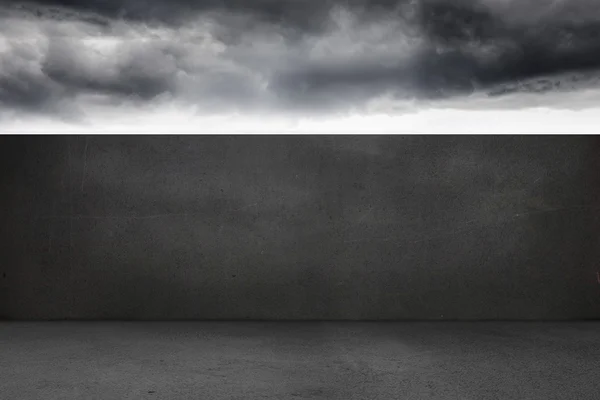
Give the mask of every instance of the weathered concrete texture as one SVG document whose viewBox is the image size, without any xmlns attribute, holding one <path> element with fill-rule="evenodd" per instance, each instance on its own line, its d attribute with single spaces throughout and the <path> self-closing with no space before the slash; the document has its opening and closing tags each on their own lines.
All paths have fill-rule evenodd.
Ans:
<svg viewBox="0 0 600 400">
<path fill-rule="evenodd" d="M 599 245 L 600 143 L 598 137 L 568 136 L 160 136 L 16 137 L 1 137 L 0 181 L 3 195 L 0 201 L 1 242 L 0 315 L 17 319 L 495 319 L 571 319 L 600 317 Z"/>
<path fill-rule="evenodd" d="M 32 323 L 14 322 L 0 324 L 0 396 L 7 399 L 107 399 L 323 399 L 332 400 L 397 399 L 532 400 L 597 399 L 600 388 L 598 373 L 600 369 L 599 322 L 569 323 L 430 322 L 426 323 L 288 322 L 253 323 L 199 322 L 64 322 Z"/>
</svg>

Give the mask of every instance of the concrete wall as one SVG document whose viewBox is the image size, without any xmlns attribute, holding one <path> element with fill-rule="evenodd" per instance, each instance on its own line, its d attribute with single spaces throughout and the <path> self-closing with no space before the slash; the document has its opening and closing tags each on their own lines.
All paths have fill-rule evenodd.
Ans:
<svg viewBox="0 0 600 400">
<path fill-rule="evenodd" d="M 6 318 L 27 319 L 551 319 L 595 318 L 600 316 L 600 265 L 599 138 L 570 136 L 408 136 L 138 136 L 4 137 L 0 138 L 1 229 L 0 314 Z"/>
</svg>

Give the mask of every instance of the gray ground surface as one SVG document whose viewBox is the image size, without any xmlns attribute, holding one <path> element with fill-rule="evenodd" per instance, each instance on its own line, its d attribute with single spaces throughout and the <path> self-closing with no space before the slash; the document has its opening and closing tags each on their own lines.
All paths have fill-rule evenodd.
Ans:
<svg viewBox="0 0 600 400">
<path fill-rule="evenodd" d="M 300 399 L 561 399 L 598 399 L 600 391 L 600 323 L 500 322 L 421 322 L 410 323 L 238 322 L 6 322 L 0 324 L 0 398 L 5 399 Z"/>
</svg>

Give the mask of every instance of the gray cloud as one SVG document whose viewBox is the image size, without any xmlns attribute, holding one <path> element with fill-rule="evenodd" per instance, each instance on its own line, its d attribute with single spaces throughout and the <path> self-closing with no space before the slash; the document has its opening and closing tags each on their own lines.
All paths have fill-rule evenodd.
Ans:
<svg viewBox="0 0 600 400">
<path fill-rule="evenodd" d="M 223 0 L 219 1 L 163 0 L 39 0 L 35 2 L 8 2 L 0 11 L 0 104 L 4 107 L 36 111 L 71 110 L 82 101 L 146 102 L 167 98 L 198 105 L 201 110 L 247 109 L 327 111 L 363 107 L 366 102 L 385 96 L 401 99 L 436 99 L 469 94 L 476 91 L 497 95 L 518 91 L 574 90 L 596 83 L 596 72 L 600 65 L 600 15 L 589 1 L 579 0 L 546 2 L 417 0 L 411 1 L 353 1 L 344 3 L 317 1 L 259 1 Z"/>
<path fill-rule="evenodd" d="M 91 57 L 86 57 L 86 52 L 77 41 L 63 39 L 50 41 L 48 52 L 41 66 L 41 72 L 51 80 L 71 92 L 90 91 L 119 96 L 134 96 L 144 99 L 149 99 L 166 92 L 173 90 L 173 83 L 174 75 L 177 71 L 173 61 L 168 59 L 160 50 L 152 47 L 137 46 L 125 50 L 121 58 L 114 62 L 99 63 Z"/>
</svg>

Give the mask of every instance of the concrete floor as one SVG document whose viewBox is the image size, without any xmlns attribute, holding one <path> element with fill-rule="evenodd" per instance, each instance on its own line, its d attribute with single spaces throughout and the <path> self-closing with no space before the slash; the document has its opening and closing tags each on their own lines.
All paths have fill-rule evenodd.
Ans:
<svg viewBox="0 0 600 400">
<path fill-rule="evenodd" d="M 364 323 L 240 322 L 2 322 L 0 326 L 0 399 L 341 399 L 474 399 L 598 399 L 600 391 L 600 323 L 500 322 Z"/>
</svg>

